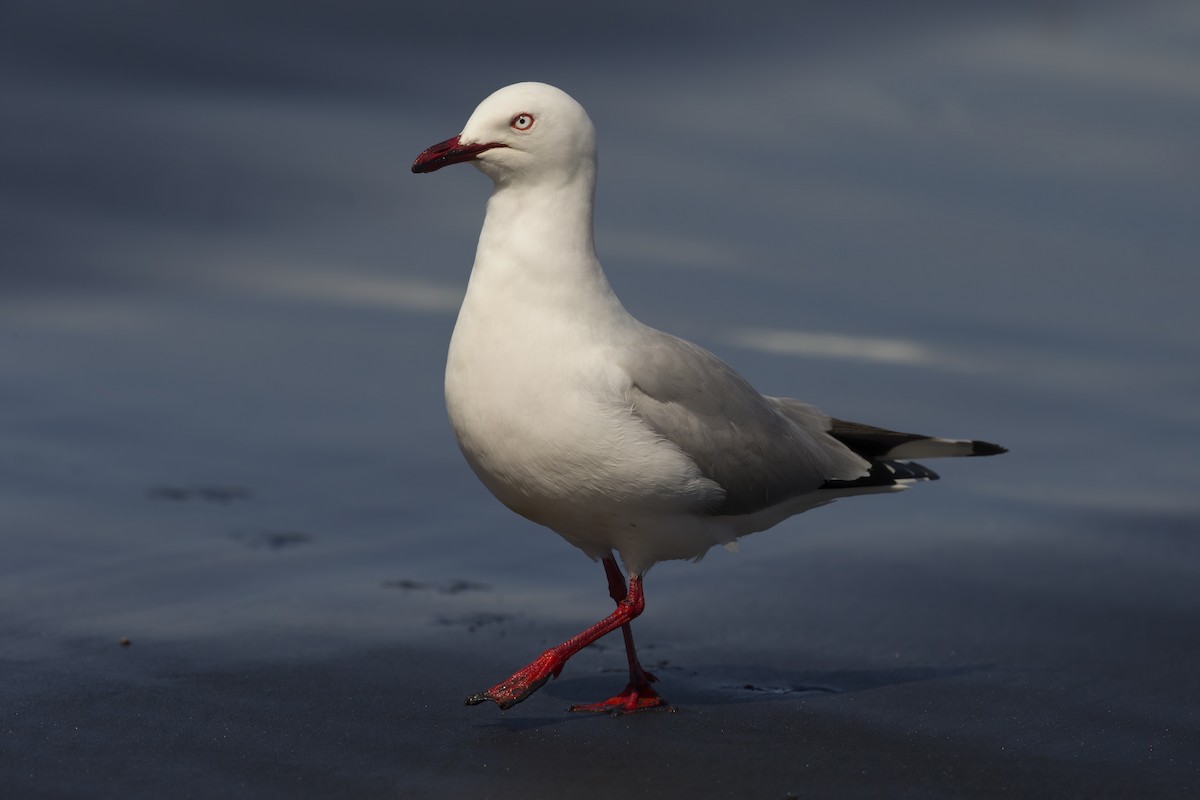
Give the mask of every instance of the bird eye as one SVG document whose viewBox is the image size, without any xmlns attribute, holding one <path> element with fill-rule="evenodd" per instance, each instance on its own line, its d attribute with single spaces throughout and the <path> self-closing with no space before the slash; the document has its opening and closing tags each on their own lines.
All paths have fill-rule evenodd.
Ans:
<svg viewBox="0 0 1200 800">
<path fill-rule="evenodd" d="M 531 114 L 525 113 L 521 113 L 514 117 L 510 124 L 513 129 L 520 131 L 525 131 L 530 129 L 534 123 L 534 118 Z"/>
</svg>

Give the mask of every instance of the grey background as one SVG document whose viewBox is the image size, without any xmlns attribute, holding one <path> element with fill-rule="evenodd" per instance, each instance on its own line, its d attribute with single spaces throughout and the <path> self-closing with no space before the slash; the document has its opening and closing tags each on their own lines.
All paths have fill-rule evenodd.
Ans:
<svg viewBox="0 0 1200 800">
<path fill-rule="evenodd" d="M 261 2 L 4 3 L 0 12 L 0 781 L 12 797 L 444 797 L 1129 796 L 1184 796 L 1197 789 L 1200 724 L 1195 685 L 1200 594 L 1198 223 L 1200 196 L 1200 13 L 1194 3 L 803 3 L 538 5 Z M 440 373 L 489 184 L 469 166 L 413 177 L 407 167 L 420 149 L 457 133 L 479 99 L 518 79 L 559 84 L 589 108 L 600 137 L 597 245 L 615 288 L 636 316 L 715 350 L 765 392 L 800 397 L 846 419 L 1006 444 L 1006 457 L 939 464 L 944 480 L 895 497 L 857 499 L 806 514 L 695 564 L 663 563 L 647 577 L 647 612 L 634 627 L 677 713 L 573 718 L 563 708 L 619 689 L 623 657 L 615 640 L 581 653 L 555 682 L 509 713 L 460 702 L 609 611 L 602 571 L 559 539 L 500 508 L 463 465 L 443 416 Z"/>
</svg>

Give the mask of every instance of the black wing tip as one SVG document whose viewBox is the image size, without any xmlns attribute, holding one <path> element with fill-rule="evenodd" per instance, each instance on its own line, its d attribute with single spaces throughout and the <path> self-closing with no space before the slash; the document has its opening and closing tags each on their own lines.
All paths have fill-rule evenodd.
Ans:
<svg viewBox="0 0 1200 800">
<path fill-rule="evenodd" d="M 988 442 L 977 440 L 972 440 L 972 449 L 971 456 L 987 456 L 1003 454 L 1008 452 L 1008 448 Z"/>
<path fill-rule="evenodd" d="M 853 489 L 894 486 L 914 481 L 932 481 L 941 479 L 937 473 L 921 464 L 907 461 L 872 461 L 868 475 L 854 480 L 828 480 L 820 488 L 824 490 Z"/>
<path fill-rule="evenodd" d="M 895 477 L 899 480 L 922 480 L 929 481 L 940 480 L 940 475 L 933 470 L 919 463 L 908 461 L 885 462 L 894 471 Z"/>
</svg>

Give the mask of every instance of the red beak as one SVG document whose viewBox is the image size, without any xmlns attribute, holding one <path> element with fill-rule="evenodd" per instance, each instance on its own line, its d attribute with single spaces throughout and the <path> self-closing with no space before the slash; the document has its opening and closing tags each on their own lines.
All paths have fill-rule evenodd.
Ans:
<svg viewBox="0 0 1200 800">
<path fill-rule="evenodd" d="M 486 143 L 461 145 L 459 135 L 434 145 L 421 152 L 414 161 L 412 165 L 412 173 L 425 173 L 434 171 L 451 164 L 473 160 L 481 153 L 487 150 L 506 146 L 499 143 Z"/>
</svg>

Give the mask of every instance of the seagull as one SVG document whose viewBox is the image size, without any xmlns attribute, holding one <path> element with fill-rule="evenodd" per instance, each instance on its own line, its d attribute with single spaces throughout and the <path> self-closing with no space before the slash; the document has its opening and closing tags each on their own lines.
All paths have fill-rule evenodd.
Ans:
<svg viewBox="0 0 1200 800">
<path fill-rule="evenodd" d="M 509 509 L 554 531 L 604 567 L 615 611 L 492 687 L 465 699 L 469 706 L 491 701 L 504 710 L 522 702 L 558 673 L 575 653 L 611 632 L 622 630 L 629 669 L 628 685 L 610 699 L 569 709 L 617 714 L 670 708 L 637 658 L 630 623 L 644 610 L 643 577 L 657 561 L 700 558 L 716 544 L 734 548 L 739 537 L 771 527 L 796 514 L 847 496 L 895 491 L 939 476 L 911 458 L 997 455 L 1006 449 L 983 441 L 922 436 L 836 419 L 799 400 L 762 395 L 726 363 L 697 345 L 645 325 L 629 314 L 612 290 L 593 248 L 593 205 L 597 168 L 595 127 L 583 107 L 560 88 L 529 81 L 499 89 L 478 105 L 460 134 L 422 151 L 411 165 L 414 173 L 430 173 L 452 164 L 470 162 L 494 181 L 467 289 L 450 342 L 445 375 L 445 403 L 458 446 L 480 481 Z M 615 558 L 618 554 L 628 574 L 628 586 Z"/>
</svg>

